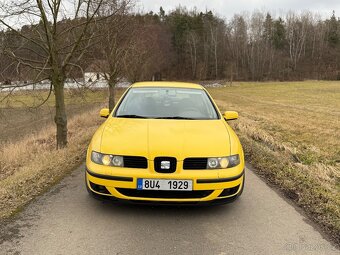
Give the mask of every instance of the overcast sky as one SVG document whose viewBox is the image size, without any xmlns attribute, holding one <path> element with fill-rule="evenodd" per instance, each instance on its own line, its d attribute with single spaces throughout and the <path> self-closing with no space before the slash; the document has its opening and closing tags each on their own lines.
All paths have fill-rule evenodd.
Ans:
<svg viewBox="0 0 340 255">
<path fill-rule="evenodd" d="M 141 6 L 144 11 L 151 11 L 158 12 L 161 5 L 166 12 L 179 5 L 188 7 L 190 9 L 196 6 L 200 10 L 210 9 L 219 14 L 219 16 L 226 18 L 231 18 L 235 13 L 250 12 L 256 10 L 265 11 L 269 11 L 276 15 L 281 15 L 290 10 L 299 12 L 307 10 L 319 13 L 323 17 L 329 17 L 334 9 L 336 13 L 336 16 L 340 16 L 340 0 L 280 0 L 229 0 L 170 0 L 140 0 L 139 6 Z"/>
</svg>

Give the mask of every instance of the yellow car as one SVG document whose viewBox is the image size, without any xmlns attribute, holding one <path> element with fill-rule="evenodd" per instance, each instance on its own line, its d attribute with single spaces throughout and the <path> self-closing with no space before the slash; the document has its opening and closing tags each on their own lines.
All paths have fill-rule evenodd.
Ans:
<svg viewBox="0 0 340 255">
<path fill-rule="evenodd" d="M 115 200 L 147 203 L 186 204 L 207 203 L 224 203 L 234 201 L 242 192 L 244 184 L 244 170 L 245 166 L 243 149 L 238 138 L 227 122 L 238 118 L 237 112 L 229 111 L 221 114 L 208 92 L 200 85 L 188 83 L 170 82 L 142 82 L 133 84 L 123 95 L 111 113 L 106 108 L 100 111 L 101 117 L 108 118 L 96 131 L 88 148 L 86 163 L 86 186 L 90 194 L 97 198 L 105 198 Z"/>
</svg>

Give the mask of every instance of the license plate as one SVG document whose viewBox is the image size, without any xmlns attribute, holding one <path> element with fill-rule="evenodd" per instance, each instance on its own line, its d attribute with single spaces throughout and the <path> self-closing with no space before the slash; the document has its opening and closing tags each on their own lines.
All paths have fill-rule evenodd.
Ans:
<svg viewBox="0 0 340 255">
<path fill-rule="evenodd" d="M 137 190 L 164 190 L 185 191 L 192 191 L 192 180 L 183 180 L 163 179 L 137 179 Z"/>
</svg>

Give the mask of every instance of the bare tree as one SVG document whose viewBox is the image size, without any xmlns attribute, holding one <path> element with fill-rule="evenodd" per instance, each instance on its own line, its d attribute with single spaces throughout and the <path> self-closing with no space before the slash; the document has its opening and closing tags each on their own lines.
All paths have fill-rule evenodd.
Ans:
<svg viewBox="0 0 340 255">
<path fill-rule="evenodd" d="M 192 79 L 196 79 L 197 71 L 197 55 L 198 39 L 199 39 L 195 31 L 190 31 L 188 34 L 187 38 L 187 42 L 189 46 L 191 63 L 192 75 Z"/>
<path fill-rule="evenodd" d="M 243 79 L 245 78 L 245 74 L 247 54 L 248 43 L 247 24 L 243 16 L 237 15 L 235 15 L 231 21 L 230 25 L 232 29 L 231 28 L 229 43 L 230 45 L 231 53 L 235 62 L 236 79 Z"/>
<path fill-rule="evenodd" d="M 7 31 L 11 31 L 20 40 L 12 44 L 5 46 L 5 53 L 12 58 L 13 62 L 19 67 L 27 67 L 34 75 L 33 84 L 45 79 L 49 79 L 55 96 L 55 115 L 57 148 L 64 148 L 67 144 L 67 119 L 64 98 L 64 86 L 65 80 L 74 69 L 82 68 L 77 64 L 91 44 L 94 34 L 92 30 L 92 24 L 114 14 L 114 12 L 108 14 L 104 17 L 100 15 L 100 8 L 105 2 L 105 0 L 89 0 L 85 1 L 81 0 L 74 1 L 60 0 L 17 0 L 15 1 L 2 1 L 0 5 L 0 23 Z"/>
<path fill-rule="evenodd" d="M 109 92 L 109 107 L 110 111 L 114 108 L 115 102 L 115 89 L 116 85 L 123 76 L 124 74 L 124 60 L 127 56 L 132 44 L 133 44 L 132 40 L 135 26 L 134 25 L 134 21 L 129 12 L 133 6 L 133 2 L 128 0 L 118 0 L 113 2 L 108 2 L 102 6 L 101 11 L 102 15 L 107 16 L 114 11 L 117 15 L 111 16 L 104 21 L 96 24 L 95 28 L 97 33 L 101 34 L 100 39 L 93 52 L 97 59 L 99 54 L 101 60 L 97 61 L 98 67 L 103 73 L 103 75 L 108 84 Z"/>
<path fill-rule="evenodd" d="M 218 29 L 217 25 L 213 25 L 210 21 L 209 26 L 209 27 L 211 38 L 211 45 L 214 58 L 215 78 L 216 80 L 218 76 L 218 56 L 217 52 L 218 46 L 218 34 L 217 29 Z"/>
<path fill-rule="evenodd" d="M 287 36 L 289 47 L 289 54 L 292 65 L 292 69 L 295 71 L 297 66 L 297 62 L 299 61 L 304 50 L 307 34 L 307 24 L 310 20 L 310 15 L 311 14 L 307 13 L 299 18 L 293 13 L 289 12 L 287 16 Z"/>
<path fill-rule="evenodd" d="M 132 82 L 147 80 L 151 80 L 155 74 L 161 74 L 165 67 L 172 63 L 171 52 L 171 38 L 168 30 L 156 23 L 137 24 L 133 34 L 132 43 L 130 43 L 128 53 L 124 63 L 125 67 L 125 73 L 128 79 Z"/>
</svg>

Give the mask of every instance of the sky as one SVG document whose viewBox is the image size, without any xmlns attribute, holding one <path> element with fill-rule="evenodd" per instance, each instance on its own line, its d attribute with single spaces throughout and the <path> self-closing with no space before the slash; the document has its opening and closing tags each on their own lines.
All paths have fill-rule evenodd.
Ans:
<svg viewBox="0 0 340 255">
<path fill-rule="evenodd" d="M 340 0 L 287 0 L 283 1 L 275 0 L 207 0 L 173 0 L 169 1 L 163 0 L 139 0 L 138 6 L 144 11 L 151 11 L 158 12 L 161 5 L 166 12 L 180 5 L 185 6 L 189 9 L 196 7 L 199 10 L 205 11 L 207 9 L 211 10 L 218 14 L 219 16 L 227 19 L 232 17 L 235 14 L 240 14 L 246 12 L 253 12 L 254 10 L 265 11 L 269 11 L 274 15 L 282 15 L 291 10 L 297 12 L 310 11 L 318 13 L 325 18 L 331 16 L 333 9 L 338 18 L 340 15 Z"/>
</svg>

